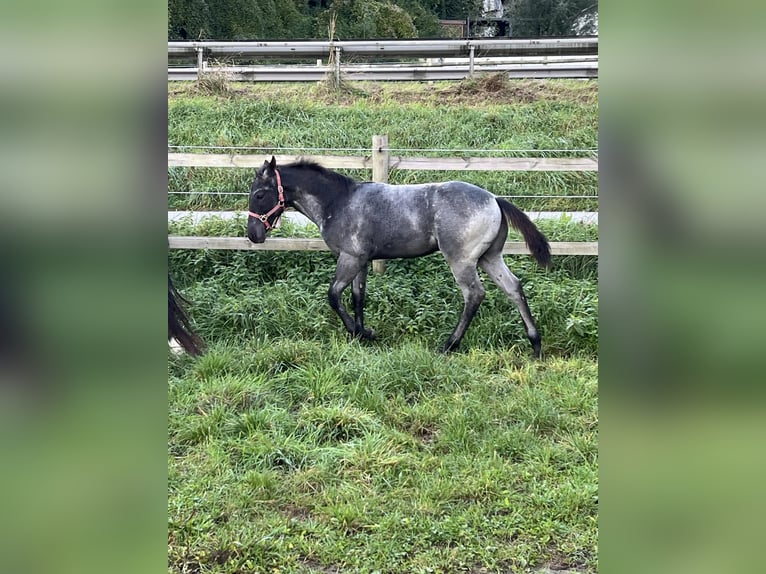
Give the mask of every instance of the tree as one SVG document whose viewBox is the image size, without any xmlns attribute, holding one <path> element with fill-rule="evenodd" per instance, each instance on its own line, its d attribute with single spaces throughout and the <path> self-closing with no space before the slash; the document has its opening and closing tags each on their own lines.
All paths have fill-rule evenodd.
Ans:
<svg viewBox="0 0 766 574">
<path fill-rule="evenodd" d="M 511 0 L 509 11 L 513 36 L 530 37 L 553 36 L 565 36 L 571 34 L 575 23 L 589 7 L 597 10 L 597 0 Z"/>
<path fill-rule="evenodd" d="M 316 33 L 318 37 L 326 36 L 330 21 L 334 14 L 336 19 L 335 28 L 335 38 L 344 39 L 385 38 L 413 38 L 418 36 L 418 31 L 414 24 L 412 17 L 400 7 L 388 0 L 333 0 L 329 7 L 318 15 Z"/>
<path fill-rule="evenodd" d="M 307 0 L 168 0 L 168 31 L 169 39 L 193 39 L 242 40 L 277 38 L 290 38 L 311 37 L 311 23 Z"/>
</svg>

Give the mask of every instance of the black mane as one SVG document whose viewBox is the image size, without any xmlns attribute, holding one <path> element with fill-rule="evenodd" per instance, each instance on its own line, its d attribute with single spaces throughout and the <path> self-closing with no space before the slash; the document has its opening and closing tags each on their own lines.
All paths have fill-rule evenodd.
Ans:
<svg viewBox="0 0 766 574">
<path fill-rule="evenodd" d="M 349 177 L 331 170 L 322 166 L 314 161 L 305 159 L 300 159 L 295 162 L 283 166 L 283 169 L 292 168 L 314 171 L 319 176 L 324 178 L 333 184 L 341 187 L 342 189 L 351 190 L 357 185 L 357 181 Z"/>
</svg>

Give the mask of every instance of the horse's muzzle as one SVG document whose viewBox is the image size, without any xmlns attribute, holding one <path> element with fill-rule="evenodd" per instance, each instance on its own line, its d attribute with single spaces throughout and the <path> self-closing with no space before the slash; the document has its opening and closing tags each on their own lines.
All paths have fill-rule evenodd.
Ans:
<svg viewBox="0 0 766 574">
<path fill-rule="evenodd" d="M 263 223 L 251 217 L 247 227 L 247 234 L 249 239 L 254 243 L 264 243 L 266 236 L 266 229 Z"/>
</svg>

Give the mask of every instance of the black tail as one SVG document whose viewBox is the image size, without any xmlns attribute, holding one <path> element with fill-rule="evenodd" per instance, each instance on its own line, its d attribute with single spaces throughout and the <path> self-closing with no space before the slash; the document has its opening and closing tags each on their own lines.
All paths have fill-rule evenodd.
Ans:
<svg viewBox="0 0 766 574">
<path fill-rule="evenodd" d="M 168 340 L 175 338 L 181 345 L 185 351 L 194 356 L 201 355 L 205 347 L 203 342 L 198 335 L 195 334 L 191 327 L 189 319 L 184 310 L 182 304 L 188 302 L 176 291 L 169 274 L 168 275 Z"/>
<path fill-rule="evenodd" d="M 525 241 L 533 256 L 542 267 L 549 267 L 551 263 L 551 256 L 549 243 L 546 238 L 528 217 L 525 213 L 509 202 L 500 198 L 496 198 L 499 205 L 502 211 L 513 228 L 520 232 L 523 236 Z"/>
</svg>

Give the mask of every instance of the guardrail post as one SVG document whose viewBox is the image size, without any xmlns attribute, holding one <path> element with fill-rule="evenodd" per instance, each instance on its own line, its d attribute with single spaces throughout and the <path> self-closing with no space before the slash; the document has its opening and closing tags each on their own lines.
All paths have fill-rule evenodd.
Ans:
<svg viewBox="0 0 766 574">
<path fill-rule="evenodd" d="M 197 50 L 197 80 L 201 79 L 201 76 L 203 72 L 204 58 L 204 49 L 200 47 Z"/>
<path fill-rule="evenodd" d="M 335 62 L 334 60 L 335 68 L 335 74 L 336 86 L 340 86 L 341 76 L 340 64 L 341 48 L 336 46 L 334 49 L 335 57 Z"/>
<path fill-rule="evenodd" d="M 470 45 L 469 50 L 469 73 L 470 77 L 473 77 L 474 73 L 474 68 L 475 64 L 474 60 L 475 52 L 475 47 L 474 45 Z"/>
<path fill-rule="evenodd" d="M 388 139 L 388 135 L 374 135 L 372 138 L 372 180 L 375 182 L 388 183 L 389 162 Z M 386 266 L 385 260 L 375 260 L 373 263 L 373 273 L 378 274 L 384 273 Z"/>
</svg>

